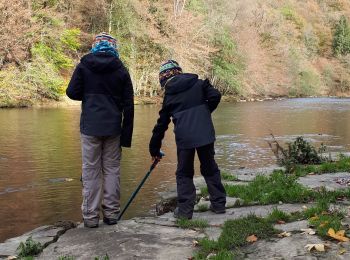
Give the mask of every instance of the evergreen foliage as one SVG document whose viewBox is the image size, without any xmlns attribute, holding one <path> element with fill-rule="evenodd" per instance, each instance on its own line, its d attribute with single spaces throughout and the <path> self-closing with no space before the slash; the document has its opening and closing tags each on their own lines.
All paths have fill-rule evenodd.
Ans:
<svg viewBox="0 0 350 260">
<path fill-rule="evenodd" d="M 338 56 L 341 55 L 345 55 L 350 53 L 350 26 L 348 21 L 346 17 L 342 16 L 338 23 L 337 23 L 334 34 L 333 44 L 333 48 L 334 54 Z"/>
</svg>

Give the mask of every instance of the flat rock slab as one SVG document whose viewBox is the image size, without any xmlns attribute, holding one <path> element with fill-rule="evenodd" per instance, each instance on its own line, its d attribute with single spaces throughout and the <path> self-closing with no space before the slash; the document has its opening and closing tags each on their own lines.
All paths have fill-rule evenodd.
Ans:
<svg viewBox="0 0 350 260">
<path fill-rule="evenodd" d="M 8 256 L 14 256 L 18 253 L 16 251 L 21 242 L 25 242 L 31 236 L 33 240 L 40 243 L 45 246 L 55 241 L 58 237 L 60 235 L 65 232 L 65 228 L 61 227 L 49 226 L 42 226 L 27 233 L 21 236 L 13 238 L 7 240 L 3 243 L 0 244 L 0 258 L 5 258 Z"/>
<path fill-rule="evenodd" d="M 208 212 L 198 212 L 193 214 L 193 219 L 202 219 L 207 220 L 209 224 L 215 226 L 224 224 L 226 220 L 242 218 L 252 214 L 263 217 L 267 216 L 270 213 L 276 208 L 287 213 L 291 213 L 301 211 L 304 204 L 282 204 L 280 205 L 273 205 L 255 206 L 236 208 L 227 209 L 225 214 L 216 214 L 212 212 L 206 211 Z M 159 217 L 171 222 L 175 222 L 177 220 L 173 216 L 171 212 L 169 212 Z"/>
<path fill-rule="evenodd" d="M 308 227 L 308 221 L 306 220 L 301 220 L 303 221 L 299 221 L 283 224 L 274 225 L 274 228 L 280 230 L 288 232 L 301 231 L 301 229 L 307 229 Z"/>
<path fill-rule="evenodd" d="M 57 242 L 48 246 L 38 258 L 47 260 L 52 259 L 57 259 L 61 256 L 71 256 L 75 259 L 94 259 L 94 257 L 102 257 L 107 254 L 112 259 L 187 259 L 193 255 L 193 248 L 192 246 L 193 240 L 204 237 L 201 232 L 192 230 L 185 230 L 173 227 L 150 224 L 139 223 L 133 219 L 129 221 L 122 221 L 113 226 L 108 226 L 101 224 L 99 228 L 95 229 L 89 229 L 81 227 L 67 231 L 64 235 L 61 236 Z"/>
<path fill-rule="evenodd" d="M 293 234 L 292 236 L 280 239 L 263 240 L 251 245 L 244 249 L 244 251 L 246 254 L 246 259 L 250 259 L 254 260 L 259 259 L 281 259 L 307 260 L 330 259 L 350 259 L 349 243 L 344 243 L 338 244 L 331 242 L 327 242 L 330 247 L 326 249 L 326 252 L 316 252 L 314 251 L 310 252 L 304 247 L 308 244 L 321 244 L 327 243 L 317 236 L 308 235 L 304 234 Z M 340 247 L 347 249 L 345 253 L 341 255 L 338 254 Z"/>
<path fill-rule="evenodd" d="M 235 171 L 233 175 L 236 176 L 239 181 L 247 182 L 248 181 L 252 181 L 257 175 L 261 175 L 268 176 L 272 174 L 274 170 L 283 170 L 284 168 L 276 165 L 272 165 L 268 167 L 259 168 L 255 169 L 243 169 Z"/>
<path fill-rule="evenodd" d="M 226 200 L 226 208 L 232 208 L 236 206 L 236 205 L 240 205 L 243 201 L 240 199 L 239 198 L 227 197 Z M 203 199 L 203 198 L 195 205 L 194 210 L 195 212 L 200 211 L 201 207 L 206 208 L 208 211 L 211 203 L 209 203 L 211 202 Z"/>
<path fill-rule="evenodd" d="M 313 189 L 317 189 L 323 187 L 330 191 L 338 190 L 343 189 L 347 189 L 350 187 L 346 185 L 341 185 L 337 183 L 336 184 L 336 179 L 339 178 L 350 178 L 350 173 L 346 172 L 342 172 L 344 173 L 334 173 L 315 175 L 309 175 L 304 177 L 300 177 L 298 181 L 301 184 L 308 187 Z"/>
</svg>

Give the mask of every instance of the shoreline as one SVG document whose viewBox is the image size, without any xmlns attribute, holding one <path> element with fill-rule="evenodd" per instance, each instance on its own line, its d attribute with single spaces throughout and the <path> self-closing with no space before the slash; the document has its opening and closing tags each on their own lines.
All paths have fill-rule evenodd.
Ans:
<svg viewBox="0 0 350 260">
<path fill-rule="evenodd" d="M 261 97 L 257 96 L 244 98 L 231 95 L 223 95 L 221 102 L 230 103 L 260 102 L 277 101 L 292 99 L 303 98 L 325 98 L 346 99 L 350 99 L 350 96 L 318 96 L 293 97 L 289 96 L 267 96 Z M 26 106 L 20 106 L 12 105 L 0 107 L 0 109 L 4 109 L 21 108 L 25 109 L 28 108 L 54 108 L 75 107 L 80 106 L 82 102 L 70 100 L 68 97 L 64 96 L 58 101 L 48 100 L 42 100 Z M 143 97 L 135 96 L 134 101 L 135 105 L 157 105 L 162 104 L 162 96 L 148 97 Z"/>
</svg>

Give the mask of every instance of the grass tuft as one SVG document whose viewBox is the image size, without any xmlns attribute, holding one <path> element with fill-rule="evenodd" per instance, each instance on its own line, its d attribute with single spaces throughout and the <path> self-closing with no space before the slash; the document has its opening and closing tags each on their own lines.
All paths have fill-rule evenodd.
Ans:
<svg viewBox="0 0 350 260">
<path fill-rule="evenodd" d="M 278 203 L 281 201 L 285 203 L 291 203 L 306 202 L 313 198 L 314 192 L 302 186 L 301 184 L 297 183 L 295 176 L 286 176 L 283 171 L 276 171 L 270 176 L 264 176 L 260 175 L 255 178 L 252 182 L 247 185 L 224 185 L 228 196 L 233 197 L 237 197 L 243 199 L 246 204 L 256 202 L 260 204 L 273 204 Z"/>
<path fill-rule="evenodd" d="M 298 165 L 295 167 L 294 174 L 298 177 L 305 176 L 309 174 L 309 173 L 322 174 L 327 173 L 346 172 L 350 172 L 350 157 L 341 156 L 339 161 L 333 162 L 325 162 L 319 165 Z"/>
<path fill-rule="evenodd" d="M 272 212 L 268 215 L 266 219 L 269 223 L 273 223 L 274 224 L 278 222 L 278 221 L 282 221 L 289 222 L 291 219 L 291 215 L 280 210 L 276 208 L 274 208 Z"/>
<path fill-rule="evenodd" d="M 335 231 L 339 231 L 342 227 L 341 220 L 344 216 L 340 213 L 338 212 L 334 213 L 330 213 L 326 211 L 325 211 L 318 215 L 314 216 L 309 219 L 309 223 L 310 225 L 315 227 L 318 235 L 324 238 L 328 237 L 327 234 L 329 228 L 333 228 Z"/>
<path fill-rule="evenodd" d="M 225 222 L 222 233 L 218 240 L 218 244 L 220 249 L 232 249 L 243 246 L 248 244 L 246 238 L 251 235 L 255 235 L 258 239 L 262 239 L 270 237 L 277 232 L 273 227 L 271 223 L 269 223 L 266 219 L 258 217 L 254 215 L 250 215 L 240 219 L 233 220 L 229 220 Z"/>
<path fill-rule="evenodd" d="M 208 207 L 206 204 L 200 204 L 202 205 L 198 205 L 198 211 L 200 212 L 204 212 L 208 211 L 209 208 Z"/>
<path fill-rule="evenodd" d="M 203 229 L 208 227 L 209 225 L 207 220 L 197 219 L 193 220 L 183 219 L 185 218 L 181 218 L 177 220 L 176 223 L 180 228 L 185 229 L 191 229 L 198 228 Z"/>
<path fill-rule="evenodd" d="M 208 188 L 206 187 L 201 187 L 200 190 L 202 198 L 203 197 L 207 197 L 209 195 Z"/>
<path fill-rule="evenodd" d="M 28 237 L 24 244 L 22 241 L 17 249 L 19 258 L 20 257 L 28 257 L 35 256 L 41 253 L 44 247 L 40 243 L 33 240 L 32 237 Z"/>
<path fill-rule="evenodd" d="M 238 179 L 237 177 L 231 174 L 224 172 L 222 172 L 221 175 L 222 179 L 226 181 L 237 181 Z"/>
</svg>

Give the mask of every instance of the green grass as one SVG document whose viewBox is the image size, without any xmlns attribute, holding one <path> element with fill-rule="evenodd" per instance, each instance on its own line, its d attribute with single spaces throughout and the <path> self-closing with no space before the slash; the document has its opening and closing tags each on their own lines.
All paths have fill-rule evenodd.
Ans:
<svg viewBox="0 0 350 260">
<path fill-rule="evenodd" d="M 211 240 L 207 238 L 205 238 L 199 241 L 200 250 L 195 254 L 195 259 L 206 259 L 208 255 L 212 253 L 216 254 L 212 259 L 233 259 L 235 255 L 234 251 L 243 246 L 247 245 L 248 243 L 246 240 L 248 236 L 255 235 L 258 239 L 262 239 L 270 237 L 278 232 L 272 226 L 266 219 L 258 217 L 254 215 L 249 215 L 249 216 L 235 220 L 229 220 L 224 223 L 223 229 L 218 241 Z"/>
<path fill-rule="evenodd" d="M 238 179 L 237 177 L 233 175 L 228 173 L 222 172 L 221 175 L 222 179 L 226 181 L 237 181 Z"/>
<path fill-rule="evenodd" d="M 248 244 L 246 238 L 251 235 L 255 235 L 258 239 L 262 239 L 270 237 L 277 232 L 273 227 L 273 225 L 263 218 L 258 217 L 254 215 L 250 215 L 240 219 L 233 220 L 229 220 L 225 222 L 222 233 L 218 240 L 219 247 L 222 249 L 232 249 L 240 247 Z"/>
<path fill-rule="evenodd" d="M 180 228 L 185 229 L 192 229 L 196 228 L 203 229 L 209 226 L 208 221 L 206 220 L 197 219 L 193 220 L 183 219 L 185 218 L 181 218 L 177 220 L 176 223 Z"/>
<path fill-rule="evenodd" d="M 263 239 L 271 236 L 276 233 L 271 223 L 269 223 L 266 219 L 260 218 L 254 215 L 250 215 L 241 219 L 233 220 L 229 220 L 224 223 L 223 229 L 218 241 L 211 240 L 207 238 L 201 239 L 199 242 L 200 249 L 195 255 L 195 259 L 206 259 L 208 255 L 212 253 L 217 255 L 210 259 L 232 259 L 235 254 L 232 250 L 235 250 L 242 246 L 248 244 L 246 238 L 251 235 L 255 235 L 259 239 Z"/>
<path fill-rule="evenodd" d="M 94 260 L 109 260 L 110 259 L 108 254 L 104 255 L 106 256 L 100 257 L 94 257 Z"/>
<path fill-rule="evenodd" d="M 309 223 L 310 225 L 315 227 L 318 235 L 325 238 L 328 237 L 327 234 L 329 228 L 333 228 L 336 232 L 342 229 L 341 219 L 345 216 L 344 215 L 338 212 L 331 214 L 326 211 L 318 215 L 314 216 L 309 219 Z"/>
<path fill-rule="evenodd" d="M 24 244 L 22 241 L 17 249 L 19 258 L 20 257 L 30 257 L 35 256 L 41 253 L 44 247 L 40 243 L 33 240 L 32 237 L 28 237 Z"/>
<path fill-rule="evenodd" d="M 247 185 L 225 185 L 226 192 L 229 197 L 237 197 L 242 199 L 247 204 L 255 203 L 264 204 L 273 204 L 278 203 L 281 201 L 285 203 L 291 203 L 306 202 L 314 197 L 314 192 L 306 188 L 297 182 L 295 176 L 288 176 L 282 171 L 276 171 L 270 176 L 266 176 L 258 175 L 252 182 Z"/>
<path fill-rule="evenodd" d="M 299 177 L 308 175 L 310 173 L 320 174 L 327 173 L 346 172 L 350 172 L 350 157 L 341 156 L 339 161 L 333 162 L 325 162 L 319 165 L 298 165 L 295 167 L 294 174 Z"/>
<path fill-rule="evenodd" d="M 200 188 L 201 194 L 202 197 L 207 197 L 209 195 L 208 188 L 206 187 L 202 187 Z"/>
<path fill-rule="evenodd" d="M 212 259 L 235 259 L 239 252 L 240 247 L 245 246 L 250 243 L 246 241 L 248 236 L 255 235 L 259 240 L 272 237 L 279 232 L 272 226 L 281 220 L 286 222 L 290 222 L 303 219 L 308 219 L 310 227 L 314 227 L 318 235 L 324 238 L 328 238 L 327 233 L 330 227 L 337 231 L 343 229 L 341 221 L 344 216 L 341 212 L 335 211 L 331 212 L 328 210 L 332 197 L 333 196 L 325 196 L 325 198 L 319 198 L 315 206 L 308 209 L 302 212 L 298 212 L 295 214 L 289 214 L 279 210 L 276 208 L 265 218 L 258 217 L 253 214 L 239 219 L 226 221 L 223 227 L 222 233 L 217 241 L 206 238 L 199 241 L 199 248 L 194 257 L 196 259 L 207 259 L 208 254 L 213 254 Z"/>
<path fill-rule="evenodd" d="M 280 210 L 276 208 L 274 208 L 272 212 L 266 217 L 266 219 L 269 223 L 273 223 L 274 224 L 278 222 L 278 221 L 282 221 L 289 222 L 291 219 L 291 215 Z"/>
<path fill-rule="evenodd" d="M 198 211 L 200 212 L 204 212 L 209 210 L 207 209 L 209 209 L 207 205 L 203 204 L 199 205 L 198 206 Z"/>
<path fill-rule="evenodd" d="M 75 260 L 75 257 L 73 256 L 61 256 L 57 259 L 60 260 Z"/>
</svg>

